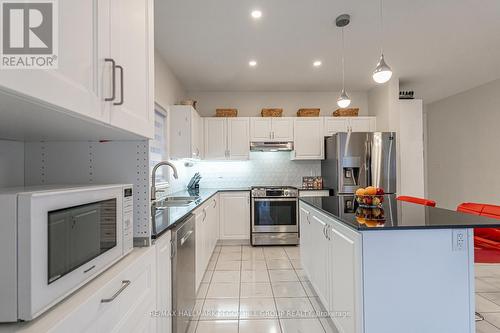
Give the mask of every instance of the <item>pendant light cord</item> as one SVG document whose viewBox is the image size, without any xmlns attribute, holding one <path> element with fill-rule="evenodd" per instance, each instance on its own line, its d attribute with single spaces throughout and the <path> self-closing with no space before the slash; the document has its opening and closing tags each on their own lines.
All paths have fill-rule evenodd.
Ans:
<svg viewBox="0 0 500 333">
<path fill-rule="evenodd" d="M 380 47 L 381 53 L 383 56 L 383 35 L 384 31 L 383 18 L 383 0 L 380 0 L 379 3 L 379 10 L 380 28 Z"/>
<path fill-rule="evenodd" d="M 345 62 L 344 55 L 345 51 L 344 34 L 344 28 L 343 26 L 341 31 L 342 45 L 342 55 L 341 59 L 342 67 L 342 87 L 344 91 L 345 89 Z"/>
</svg>

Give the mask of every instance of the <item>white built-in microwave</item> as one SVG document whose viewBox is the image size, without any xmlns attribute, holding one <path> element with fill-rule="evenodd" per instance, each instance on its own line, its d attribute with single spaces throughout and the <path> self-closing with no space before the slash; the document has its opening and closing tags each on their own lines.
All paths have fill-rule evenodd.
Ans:
<svg viewBox="0 0 500 333">
<path fill-rule="evenodd" d="M 35 318 L 93 278 L 132 250 L 133 246 L 133 185 L 112 185 L 72 186 L 42 186 L 44 187 L 0 189 L 0 322 L 27 321 Z"/>
</svg>

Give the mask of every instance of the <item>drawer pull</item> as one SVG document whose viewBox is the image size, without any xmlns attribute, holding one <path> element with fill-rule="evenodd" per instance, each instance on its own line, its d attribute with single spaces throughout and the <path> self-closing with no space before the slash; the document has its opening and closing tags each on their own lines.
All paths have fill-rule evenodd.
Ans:
<svg viewBox="0 0 500 333">
<path fill-rule="evenodd" d="M 111 298 L 101 299 L 101 303 L 108 303 L 113 301 L 129 286 L 131 282 L 130 280 L 124 280 L 123 279 L 121 288 L 114 294 L 113 294 Z"/>
</svg>

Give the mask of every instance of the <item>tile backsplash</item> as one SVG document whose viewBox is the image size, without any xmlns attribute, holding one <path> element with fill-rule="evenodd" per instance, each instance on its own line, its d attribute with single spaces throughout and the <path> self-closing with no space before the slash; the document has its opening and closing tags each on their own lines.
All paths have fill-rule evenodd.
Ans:
<svg viewBox="0 0 500 333">
<path fill-rule="evenodd" d="M 173 161 L 178 169 L 179 176 L 178 180 L 171 178 L 171 185 L 167 193 L 172 193 L 184 189 L 195 172 L 200 172 L 203 178 L 200 183 L 200 187 L 209 188 L 233 188 L 254 186 L 261 185 L 281 185 L 302 186 L 302 176 L 319 176 L 321 172 L 321 165 L 320 161 L 291 161 L 289 152 L 252 152 L 248 161 L 194 161 L 192 167 L 185 167 L 185 161 Z"/>
</svg>

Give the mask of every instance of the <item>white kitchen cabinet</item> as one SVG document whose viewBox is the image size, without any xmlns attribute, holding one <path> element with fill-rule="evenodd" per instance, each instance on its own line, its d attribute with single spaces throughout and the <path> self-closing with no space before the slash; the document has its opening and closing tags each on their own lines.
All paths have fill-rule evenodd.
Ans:
<svg viewBox="0 0 500 333">
<path fill-rule="evenodd" d="M 220 193 L 219 200 L 220 198 L 220 235 L 219 239 L 224 240 L 229 240 L 233 239 L 240 240 L 250 240 L 250 191 L 244 191 L 238 192 L 228 192 Z"/>
<path fill-rule="evenodd" d="M 103 85 L 104 77 L 110 84 L 110 64 L 103 60 L 108 56 L 110 47 L 109 36 L 109 9 L 109 4 L 104 1 L 81 1 L 63 1 L 58 3 L 59 16 L 59 47 L 58 68 L 47 70 L 2 70 L 0 77 L 0 90 L 9 92 L 74 112 L 80 115 L 104 122 L 109 122 L 109 110 L 106 111 L 104 99 L 110 96 L 109 89 Z"/>
<path fill-rule="evenodd" d="M 351 314 L 348 316 L 333 316 L 332 319 L 340 332 L 361 332 L 361 287 L 361 255 L 361 235 L 358 233 L 338 223 L 332 223 L 327 230 L 327 235 L 329 239 L 328 256 L 330 261 L 329 294 L 329 308 L 332 313 L 341 313 L 346 311 Z"/>
<path fill-rule="evenodd" d="M 328 227 L 327 221 L 321 216 L 312 211 L 310 218 L 311 222 L 311 231 L 312 243 L 314 246 L 316 255 L 312 259 L 311 280 L 310 280 L 318 295 L 326 309 L 329 309 L 330 303 L 330 275 L 331 265 L 329 255 L 329 241 L 326 235 L 326 230 Z"/>
<path fill-rule="evenodd" d="M 324 147 L 323 124 L 323 117 L 313 118 L 305 118 L 296 118 L 294 121 L 294 150 L 292 153 L 292 159 L 299 160 L 319 160 L 324 158 Z"/>
<path fill-rule="evenodd" d="M 165 313 L 169 313 L 172 309 L 172 285 L 171 276 L 172 272 L 171 261 L 171 233 L 169 230 L 155 242 L 156 252 L 157 282 L 157 293 L 156 297 L 157 303 L 156 309 L 159 311 L 165 311 Z M 167 333 L 171 332 L 172 326 L 171 316 L 164 316 L 162 315 L 157 317 L 157 333 Z"/>
<path fill-rule="evenodd" d="M 245 117 L 239 117 L 237 118 L 205 118 L 205 159 L 210 160 L 244 160 L 249 158 L 249 149 L 250 144 L 249 135 L 249 118 Z"/>
<path fill-rule="evenodd" d="M 250 121 L 250 133 L 251 141 L 259 142 L 266 141 L 270 142 L 285 141 L 293 141 L 293 135 L 294 137 L 293 128 L 293 122 L 294 118 L 288 117 L 252 117 Z"/>
<path fill-rule="evenodd" d="M 326 309 L 332 313 L 332 319 L 340 332 L 351 333 L 362 332 L 362 270 L 361 235 L 312 208 L 311 206 L 301 203 L 300 208 L 301 243 L 301 255 L 304 269 L 310 281 Z M 347 311 L 348 315 L 344 315 Z"/>
<path fill-rule="evenodd" d="M 250 133 L 249 124 L 249 118 L 227 118 L 227 143 L 228 155 L 229 159 L 236 160 L 244 160 L 249 158 L 249 150 L 250 142 L 249 137 Z"/>
<path fill-rule="evenodd" d="M 154 133 L 154 47 L 153 0 L 109 0 L 111 11 L 110 19 L 111 25 L 111 56 L 117 64 L 116 75 L 116 100 L 112 105 L 110 116 L 110 124 L 153 139 Z"/>
<path fill-rule="evenodd" d="M 195 273 L 196 289 L 198 289 L 201 283 L 211 257 L 216 245 L 218 238 L 217 229 L 218 231 L 218 199 L 217 195 L 215 195 L 209 199 L 199 208 L 195 212 L 196 233 L 195 252 Z"/>
<path fill-rule="evenodd" d="M 169 147 L 170 153 L 170 158 L 177 159 L 188 158 L 201 159 L 203 155 L 203 120 L 192 106 L 187 106 L 175 105 L 169 107 L 169 131 L 170 143 Z"/>
<path fill-rule="evenodd" d="M 339 132 L 372 132 L 376 131 L 376 117 L 364 116 L 359 117 L 325 117 L 325 127 L 324 136 L 330 136 Z"/>
<path fill-rule="evenodd" d="M 128 255 L 116 263 L 100 275 L 44 314 L 32 321 L 24 323 L 18 328 L 19 323 L 13 324 L 15 326 L 0 328 L 0 331 L 10 331 L 63 333 L 72 332 L 77 333 L 140 332 L 156 332 L 158 318 L 151 316 L 151 313 L 158 309 L 157 304 L 157 245 L 146 248 L 136 248 Z M 106 299 L 110 301 L 102 302 Z M 164 309 L 169 313 L 169 309 Z M 171 332 L 167 330 L 162 332 Z"/>
<path fill-rule="evenodd" d="M 60 111 L 62 120 L 67 114 L 88 120 L 96 120 L 104 125 L 110 125 L 149 138 L 153 137 L 154 98 L 153 83 L 154 75 L 153 64 L 153 0 L 118 0 L 86 1 L 80 0 L 59 2 L 59 45 L 58 68 L 46 70 L 5 70 L 0 77 L 0 90 L 7 94 L 14 94 L 37 104 L 40 109 Z"/>
</svg>

